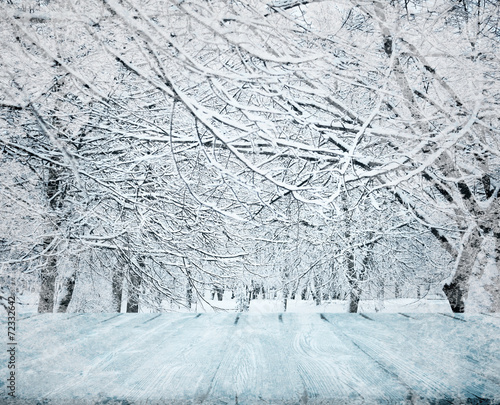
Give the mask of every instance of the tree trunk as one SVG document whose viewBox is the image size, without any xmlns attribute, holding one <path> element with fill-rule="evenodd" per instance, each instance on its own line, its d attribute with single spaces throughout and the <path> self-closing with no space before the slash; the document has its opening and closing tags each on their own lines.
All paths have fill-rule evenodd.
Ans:
<svg viewBox="0 0 500 405">
<path fill-rule="evenodd" d="M 216 287 L 217 297 L 218 301 L 223 301 L 224 289 L 225 288 L 220 287 Z M 249 300 L 250 302 L 250 298 L 249 296 Z"/>
<path fill-rule="evenodd" d="M 383 301 L 385 298 L 385 283 L 383 279 L 382 279 L 377 282 L 377 299 L 381 301 Z"/>
<path fill-rule="evenodd" d="M 258 299 L 259 287 L 257 283 L 252 280 L 251 283 L 251 292 L 252 300 Z"/>
<path fill-rule="evenodd" d="M 450 304 L 451 308 L 454 313 L 463 313 L 465 309 L 465 303 L 469 290 L 470 279 L 472 274 L 474 263 L 480 251 L 481 247 L 482 238 L 478 229 L 476 227 L 470 235 L 466 245 L 463 249 L 458 261 L 457 269 L 454 276 L 449 284 L 444 285 L 443 290 Z"/>
<path fill-rule="evenodd" d="M 492 283 L 485 286 L 485 290 L 489 293 L 491 301 L 490 312 L 500 312 L 500 232 L 494 232 L 495 242 L 495 254 L 496 274 L 493 276 Z"/>
<path fill-rule="evenodd" d="M 191 285 L 189 281 L 188 280 L 186 287 L 186 304 L 189 309 L 191 309 L 193 300 L 193 295 Z"/>
<path fill-rule="evenodd" d="M 57 259 L 55 253 L 48 251 L 47 262 L 41 271 L 41 286 L 39 294 L 39 298 L 38 313 L 48 313 L 53 312 L 54 308 L 55 294 L 57 271 Z M 47 249 L 52 243 L 55 237 L 51 236 L 44 239 L 44 249 Z"/>
<path fill-rule="evenodd" d="M 401 298 L 401 290 L 400 285 L 396 280 L 395 284 L 394 295 L 396 299 Z"/>
<path fill-rule="evenodd" d="M 57 263 L 56 248 L 48 249 L 54 242 L 55 236 L 49 236 L 44 239 L 43 248 L 47 255 L 47 260 L 46 264 L 41 271 L 41 286 L 39 296 L 38 312 L 41 313 L 53 312 L 54 308 L 56 288 L 57 268 Z M 46 189 L 46 196 L 55 217 L 55 226 L 57 230 L 60 227 L 61 221 L 59 217 L 60 202 L 63 193 L 60 193 L 60 180 L 58 171 L 50 166 L 48 173 L 48 177 Z"/>
<path fill-rule="evenodd" d="M 186 286 L 186 304 L 189 309 L 191 309 L 193 301 L 193 292 L 191 282 L 188 278 Z M 188 276 L 189 278 L 189 274 L 188 272 Z"/>
<path fill-rule="evenodd" d="M 118 270 L 113 273 L 112 280 L 112 290 L 113 310 L 119 313 L 121 312 L 121 308 L 123 292 L 123 280 L 124 276 L 122 270 Z"/>
<path fill-rule="evenodd" d="M 490 284 L 485 285 L 485 291 L 489 294 L 491 303 L 489 310 L 491 312 L 500 312 L 500 203 L 498 193 L 492 209 L 491 216 L 492 232 L 494 240 L 494 250 L 493 255 L 496 271 L 494 275 L 492 276 Z"/>
<path fill-rule="evenodd" d="M 139 293 L 141 285 L 142 279 L 140 274 L 136 270 L 129 273 L 128 293 L 127 306 L 127 313 L 138 313 L 139 307 Z M 139 257 L 138 262 L 140 270 L 144 270 L 145 265 L 143 257 Z"/>
<path fill-rule="evenodd" d="M 348 251 L 346 256 L 347 262 L 347 273 L 349 282 L 351 289 L 349 295 L 349 302 L 348 313 L 357 313 L 360 298 L 361 290 L 359 286 L 359 282 L 358 277 L 355 271 L 354 254 L 352 250 Z"/>
<path fill-rule="evenodd" d="M 76 272 L 74 272 L 70 277 L 66 278 L 64 288 L 65 293 L 59 303 L 57 312 L 62 313 L 68 312 L 67 311 L 68 307 L 71 301 L 73 294 L 76 281 Z"/>
<path fill-rule="evenodd" d="M 128 291 L 127 308 L 127 313 L 138 313 L 139 305 L 139 290 L 141 283 L 141 277 L 134 272 L 131 272 L 129 279 Z"/>
<path fill-rule="evenodd" d="M 285 313 L 287 309 L 288 298 L 289 294 L 288 273 L 284 273 L 283 288 L 283 309 Z"/>
<path fill-rule="evenodd" d="M 186 263 L 185 259 L 183 259 L 183 261 L 186 273 L 186 306 L 190 309 L 192 308 L 193 300 L 193 288 L 191 276 L 191 273 Z"/>
<path fill-rule="evenodd" d="M 243 284 L 243 281 L 240 281 L 236 287 L 237 288 L 236 293 L 237 305 L 237 309 L 239 312 L 243 312 L 248 311 L 250 303 L 249 296 L 248 286 Z"/>
<path fill-rule="evenodd" d="M 355 289 L 351 290 L 349 298 L 349 305 L 348 312 L 351 313 L 356 313 L 358 312 L 359 302 L 360 298 L 358 293 L 353 290 Z"/>
<path fill-rule="evenodd" d="M 291 292 L 290 297 L 293 300 L 295 300 L 298 290 L 299 286 L 299 281 L 297 280 L 293 287 Z"/>
<path fill-rule="evenodd" d="M 317 306 L 321 305 L 322 293 L 322 289 L 321 282 L 320 278 L 318 274 L 314 274 L 313 280 L 314 284 L 314 289 L 315 291 L 314 298 L 316 306 Z"/>
</svg>

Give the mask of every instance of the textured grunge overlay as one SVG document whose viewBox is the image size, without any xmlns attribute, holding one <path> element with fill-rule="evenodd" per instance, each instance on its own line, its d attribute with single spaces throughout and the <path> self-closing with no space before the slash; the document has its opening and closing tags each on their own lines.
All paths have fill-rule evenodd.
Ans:
<svg viewBox="0 0 500 405">
<path fill-rule="evenodd" d="M 500 404 L 500 271 L 500 2 L 489 0 L 0 0 L 0 306 L 3 342 L 0 358 L 0 404 Z"/>
</svg>

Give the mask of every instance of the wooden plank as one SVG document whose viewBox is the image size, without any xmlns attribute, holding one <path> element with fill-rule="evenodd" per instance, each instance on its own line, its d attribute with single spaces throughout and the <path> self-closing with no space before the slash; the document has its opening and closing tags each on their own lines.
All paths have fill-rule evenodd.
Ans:
<svg viewBox="0 0 500 405">
<path fill-rule="evenodd" d="M 451 316 L 443 316 L 428 314 L 424 316 L 415 313 L 412 320 L 432 324 L 444 337 L 444 347 L 440 348 L 439 354 L 449 353 L 456 362 L 457 367 L 463 370 L 469 382 L 486 389 L 490 382 L 496 385 L 500 385 L 500 325 L 493 324 L 486 316 L 475 314 L 455 314 Z M 432 336 L 421 335 L 420 344 L 425 348 L 435 342 Z M 392 328 L 396 329 L 403 326 L 392 319 Z"/>
<path fill-rule="evenodd" d="M 348 403 L 364 403 L 377 400 L 390 402 L 405 397 L 406 390 L 395 377 L 380 368 L 368 357 L 354 347 L 350 341 L 339 331 L 334 330 L 324 315 L 312 314 L 305 316 L 301 314 L 288 314 L 284 319 L 290 318 L 290 322 L 283 321 L 288 326 L 286 336 L 290 346 L 290 351 L 298 366 L 306 388 L 308 402 L 326 400 L 339 400 Z"/>
<path fill-rule="evenodd" d="M 500 343 L 496 318 L 481 315 L 379 314 L 354 315 L 350 314 L 227 314 L 129 314 L 47 315 L 23 320 L 18 342 L 18 393 L 21 403 L 29 403 L 36 399 L 47 404 L 94 403 L 167 404 L 294 404 L 421 403 L 449 401 L 500 403 Z"/>
<path fill-rule="evenodd" d="M 83 315 L 47 314 L 27 324 L 23 323 L 20 328 L 19 343 L 22 348 L 22 354 L 23 364 L 28 367 L 36 367 L 41 364 L 47 363 L 57 358 L 73 354 L 76 349 L 84 351 L 91 337 L 99 336 L 121 325 L 132 326 L 129 322 L 140 323 L 144 319 L 143 315 L 139 318 L 131 314 L 91 314 Z M 33 356 L 32 353 L 41 353 L 43 355 Z"/>
<path fill-rule="evenodd" d="M 482 328 L 484 327 L 490 330 L 492 326 L 496 328 L 499 333 L 500 331 L 500 317 L 495 317 L 490 314 L 454 314 L 454 317 L 463 319 L 468 322 L 472 322 L 479 327 Z"/>
<path fill-rule="evenodd" d="M 77 324 L 70 325 L 66 324 L 67 332 L 60 334 L 44 334 L 42 339 L 27 341 L 23 338 L 19 344 L 21 348 L 32 345 L 39 354 L 30 359 L 20 356 L 19 365 L 27 370 L 23 373 L 24 378 L 20 380 L 19 392 L 33 398 L 49 398 L 57 402 L 69 398 L 80 398 L 94 394 L 100 391 L 94 391 L 86 386 L 82 391 L 78 391 L 78 387 L 85 386 L 86 382 L 93 373 L 101 377 L 101 385 L 110 377 L 100 369 L 114 358 L 122 355 L 131 347 L 137 347 L 143 336 L 147 336 L 153 331 L 170 327 L 173 323 L 187 320 L 190 317 L 174 315 L 169 316 L 167 321 L 156 325 L 153 321 L 145 323 L 151 316 L 129 314 L 125 316 L 115 317 L 111 314 L 105 315 L 91 315 L 78 318 Z M 54 329 L 58 330 L 64 322 L 50 322 L 54 324 Z M 35 370 L 45 370 L 36 374 Z M 134 328 L 143 323 L 142 327 Z"/>
<path fill-rule="evenodd" d="M 57 351 L 61 344 L 59 339 L 62 333 L 66 332 L 68 337 L 74 338 L 73 328 L 70 324 L 66 324 L 67 320 L 75 316 L 75 314 L 40 314 L 40 316 L 35 316 L 16 321 L 16 339 L 18 343 L 18 361 L 21 361 L 23 365 L 26 365 L 25 360 L 29 362 L 39 357 L 41 352 L 46 356 L 49 351 Z M 0 362 L 2 362 L 4 353 L 0 351 Z"/>
<path fill-rule="evenodd" d="M 161 402 L 166 397 L 173 403 L 177 402 L 184 403 L 189 399 L 204 402 L 210 391 L 212 381 L 232 331 L 236 314 L 218 314 L 216 315 L 199 315 L 195 317 L 190 317 L 175 330 L 165 331 L 158 330 L 136 343 L 134 351 L 118 353 L 114 360 L 101 367 L 102 372 L 112 374 L 105 385 L 98 385 L 112 398 L 119 398 L 123 397 L 135 401 Z M 96 377 L 82 381 L 83 386 L 99 383 Z"/>
<path fill-rule="evenodd" d="M 241 314 L 234 328 L 214 379 L 212 389 L 208 398 L 209 402 L 248 404 L 253 404 L 261 402 L 280 403 L 292 399 L 299 402 L 303 392 L 302 382 L 297 369 L 286 348 L 282 321 L 283 317 L 276 314 L 255 315 L 251 314 Z"/>
<path fill-rule="evenodd" d="M 339 318 L 339 326 L 347 329 L 346 335 L 362 350 L 382 366 L 396 375 L 411 389 L 411 395 L 418 400 L 427 399 L 452 401 L 458 399 L 465 400 L 469 399 L 474 400 L 484 397 L 500 397 L 500 388 L 495 382 L 488 379 L 478 368 L 473 366 L 465 354 L 473 349 L 465 343 L 471 339 L 471 332 L 464 322 L 441 316 L 424 316 L 424 322 L 417 319 L 407 318 L 405 322 L 397 321 L 389 314 L 370 314 L 372 321 L 362 318 L 349 318 L 348 322 Z"/>
</svg>

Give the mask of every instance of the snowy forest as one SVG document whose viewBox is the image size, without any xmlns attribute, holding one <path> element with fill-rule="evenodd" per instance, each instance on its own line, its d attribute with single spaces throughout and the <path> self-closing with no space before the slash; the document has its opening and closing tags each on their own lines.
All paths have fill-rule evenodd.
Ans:
<svg viewBox="0 0 500 405">
<path fill-rule="evenodd" d="M 31 305 L 38 312 L 155 312 L 224 310 L 249 311 L 254 301 L 273 303 L 280 312 L 301 301 L 317 306 L 338 302 L 344 312 L 358 312 L 363 301 L 372 302 L 377 312 L 393 299 L 441 299 L 453 313 L 500 311 L 500 4 L 492 0 L 0 0 L 0 301 L 6 309 L 8 296 L 16 296 L 20 310 Z"/>
</svg>

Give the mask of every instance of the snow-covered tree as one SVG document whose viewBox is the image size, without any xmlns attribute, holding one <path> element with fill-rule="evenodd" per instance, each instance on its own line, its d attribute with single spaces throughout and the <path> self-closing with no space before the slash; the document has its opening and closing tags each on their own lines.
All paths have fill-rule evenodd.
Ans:
<svg viewBox="0 0 500 405">
<path fill-rule="evenodd" d="M 17 161 L 27 156 L 38 161 L 45 179 L 47 201 L 58 219 L 52 221 L 59 239 L 46 230 L 44 253 L 48 267 L 61 246 L 55 240 L 76 240 L 83 246 L 117 251 L 128 264 L 129 284 L 138 287 L 134 274 L 160 289 L 152 264 L 161 260 L 173 266 L 191 286 L 206 261 L 216 261 L 218 266 L 244 256 L 245 237 L 230 244 L 225 227 L 233 221 L 278 221 L 285 229 L 297 212 L 290 212 L 291 205 L 307 214 L 298 220 L 316 224 L 311 218 L 323 218 L 324 227 L 310 226 L 311 239 L 336 234 L 332 256 L 322 269 L 313 266 L 317 286 L 323 285 L 320 277 L 334 268 L 347 283 L 353 311 L 363 285 L 381 275 L 379 243 L 389 243 L 395 255 L 391 278 L 403 279 L 416 270 L 418 260 L 404 272 L 397 263 L 407 263 L 407 251 L 419 252 L 411 237 L 420 238 L 428 258 L 440 253 L 456 263 L 444 290 L 454 311 L 463 312 L 474 268 L 481 273 L 492 262 L 496 268 L 485 291 L 491 296 L 490 310 L 498 309 L 499 213 L 498 31 L 499 7 L 495 2 L 366 1 L 234 2 L 107 0 L 103 1 L 34 3 L 22 0 L 2 3 L 2 131 L 1 143 Z M 301 251 L 284 249 L 275 266 L 287 287 L 294 264 L 283 259 Z M 392 201 L 383 216 L 395 219 L 375 225 L 370 221 L 381 201 Z M 308 270 L 315 260 L 305 260 L 297 271 Z M 401 254 L 402 245 L 412 248 Z M 436 245 L 429 246 L 429 234 Z"/>
</svg>

